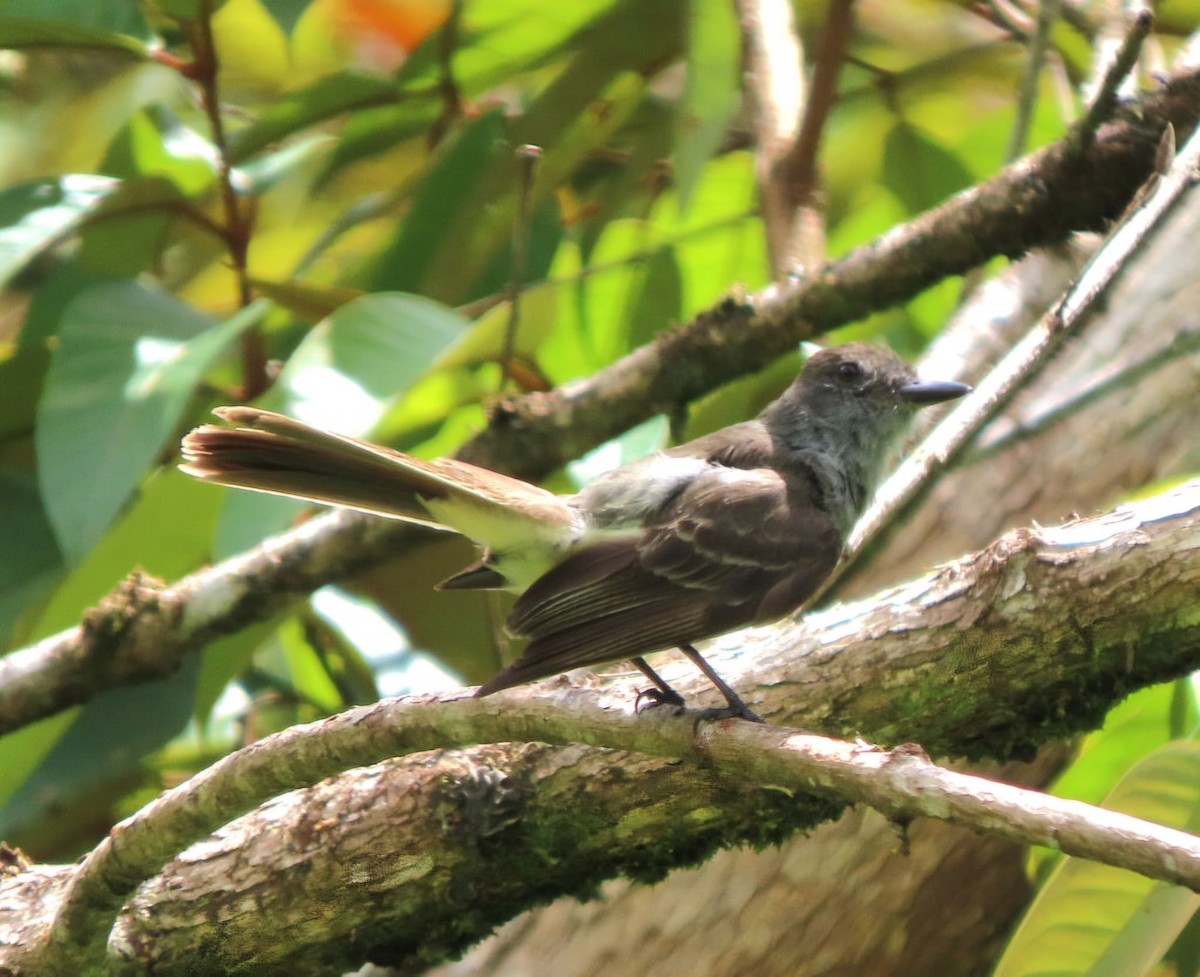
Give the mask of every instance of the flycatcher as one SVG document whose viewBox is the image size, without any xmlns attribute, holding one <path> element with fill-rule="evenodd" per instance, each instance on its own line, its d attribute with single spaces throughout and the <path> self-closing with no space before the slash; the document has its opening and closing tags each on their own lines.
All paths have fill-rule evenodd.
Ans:
<svg viewBox="0 0 1200 977">
<path fill-rule="evenodd" d="M 481 547 L 481 560 L 439 584 L 439 589 L 505 589 L 519 595 L 506 623 L 511 634 L 529 639 L 521 657 L 477 690 L 480 696 L 572 669 L 629 658 L 657 688 L 642 695 L 679 706 L 684 700 L 643 660 L 646 653 L 677 646 L 702 670 L 729 702 L 721 715 L 757 718 L 697 652 L 692 643 L 739 628 L 775 621 L 804 604 L 834 568 L 844 540 L 872 495 L 888 446 L 917 408 L 963 396 L 970 389 L 959 382 L 918 380 L 910 366 L 885 347 L 853 343 L 816 352 L 792 385 L 754 420 L 739 423 L 611 471 L 573 495 L 559 496 L 532 484 L 450 458 L 431 461 L 317 429 L 285 416 L 251 407 L 220 407 L 214 412 L 234 427 L 203 425 L 184 437 L 184 472 L 214 482 L 346 507 L 458 532 Z"/>
</svg>

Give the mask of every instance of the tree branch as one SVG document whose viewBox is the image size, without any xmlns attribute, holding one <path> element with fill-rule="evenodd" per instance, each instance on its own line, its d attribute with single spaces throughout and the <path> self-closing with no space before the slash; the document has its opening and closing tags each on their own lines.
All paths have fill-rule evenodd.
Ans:
<svg viewBox="0 0 1200 977">
<path fill-rule="evenodd" d="M 726 302 L 630 354 L 588 380 L 497 404 L 489 427 L 462 449 L 463 459 L 524 477 L 538 477 L 656 413 L 668 413 L 724 382 L 758 370 L 807 339 L 910 298 L 944 278 L 963 273 L 995 257 L 1020 255 L 1035 247 L 1061 243 L 1076 231 L 1098 229 L 1119 216 L 1153 168 L 1159 139 L 1169 122 L 1183 137 L 1190 134 L 1200 113 L 1200 70 L 1179 74 L 1143 99 L 1125 106 L 1082 147 L 1074 134 L 1011 165 L 990 180 L 960 194 L 904 226 L 822 268 L 819 274 L 795 283 L 768 288 L 742 304 Z"/>
<path fill-rule="evenodd" d="M 667 404 L 672 406 L 734 375 L 756 369 L 799 339 L 867 311 L 904 298 L 948 271 L 947 259 L 961 265 L 964 248 L 981 260 L 1000 248 L 1021 248 L 1103 219 L 1110 205 L 1119 211 L 1136 185 L 1129 177 L 1150 171 L 1155 135 L 1168 120 L 1189 128 L 1200 110 L 1200 75 L 1180 75 L 1135 107 L 1146 120 L 1128 117 L 1105 127 L 1083 158 L 1071 163 L 1063 142 L 1010 168 L 998 177 L 825 269 L 819 278 L 757 296 L 758 312 L 728 302 L 580 384 L 503 403 L 490 426 L 462 451 L 464 457 L 527 477 L 537 477 Z M 0 659 L 0 733 L 87 700 L 102 690 L 173 673 L 186 655 L 214 639 L 277 612 L 302 594 L 382 561 L 413 538 L 413 528 L 341 512 L 326 513 L 275 539 L 268 548 L 196 574 L 169 588 L 140 578 L 126 583 L 94 619 L 105 625 L 98 631 L 87 623 Z M 1090 167 L 1087 181 L 1078 180 L 1079 165 Z M 1087 193 L 1063 182 L 1086 183 Z"/>
<path fill-rule="evenodd" d="M 771 679 L 758 689 L 756 708 L 782 723 L 852 735 L 857 730 L 891 744 L 917 738 L 929 752 L 1002 755 L 1024 752 L 1039 741 L 1097 724 L 1113 701 L 1134 688 L 1187 672 L 1200 663 L 1200 622 L 1194 614 L 1194 596 L 1200 581 L 1200 481 L 1149 500 L 1061 527 L 1008 533 L 985 551 L 858 605 L 837 608 L 787 629 L 766 629 L 742 636 L 739 653 L 720 665 L 743 688 L 759 673 Z M 849 784 L 879 762 L 856 761 L 847 781 L 833 781 L 829 769 L 777 753 L 796 732 L 769 727 L 747 733 L 731 722 L 693 733 L 693 720 L 660 710 L 634 720 L 629 714 L 629 685 L 617 681 L 614 696 L 575 687 L 563 680 L 480 700 L 459 695 L 386 701 L 275 735 L 223 759 L 121 824 L 77 867 L 66 885 L 50 951 L 57 960 L 73 959 L 81 946 L 100 953 L 114 917 L 135 886 L 159 872 L 174 854 L 213 829 L 281 792 L 386 757 L 487 741 L 572 743 L 698 762 L 705 778 L 715 769 L 735 781 L 858 798 Z M 741 814 L 715 831 L 704 819 L 657 826 L 666 851 L 659 868 L 688 862 L 720 845 L 763 839 L 764 825 L 786 834 L 831 814 L 823 803 Z M 1065 828 L 1068 809 L 1030 806 L 1028 797 L 1013 800 L 1034 820 L 980 823 L 970 804 L 954 808 L 954 821 L 1039 842 L 1059 832 L 1069 850 L 1150 872 L 1155 856 L 1133 855 L 1099 839 L 1114 822 L 1092 817 L 1088 831 Z M 931 812 L 917 799 L 932 783 L 924 776 L 883 779 L 868 800 L 894 816 Z M 645 807 L 647 783 L 623 775 L 596 791 Z M 648 853 L 616 846 L 604 872 L 634 872 Z M 545 897 L 545 882 L 535 870 L 524 881 L 528 899 Z M 479 818 L 503 817 L 504 806 L 486 791 Z M 848 763 L 844 747 L 829 747 L 825 757 L 837 766 Z M 588 831 L 591 821 L 576 814 L 563 818 Z M 1177 844 L 1149 832 L 1145 846 Z M 798 690 L 819 685 L 820 696 L 796 696 Z M 412 761 L 437 768 L 438 759 Z M 949 790 L 960 782 L 938 779 Z"/>
</svg>

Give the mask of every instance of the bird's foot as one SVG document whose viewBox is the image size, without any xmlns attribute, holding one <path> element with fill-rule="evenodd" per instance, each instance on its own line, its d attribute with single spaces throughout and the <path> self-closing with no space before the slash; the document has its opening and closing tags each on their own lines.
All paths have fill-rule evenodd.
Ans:
<svg viewBox="0 0 1200 977">
<path fill-rule="evenodd" d="M 678 711 L 683 711 L 685 701 L 683 697 L 673 690 L 668 691 L 657 688 L 638 690 L 635 702 L 635 713 L 639 714 L 645 709 L 652 709 L 667 705 L 675 707 Z"/>
</svg>

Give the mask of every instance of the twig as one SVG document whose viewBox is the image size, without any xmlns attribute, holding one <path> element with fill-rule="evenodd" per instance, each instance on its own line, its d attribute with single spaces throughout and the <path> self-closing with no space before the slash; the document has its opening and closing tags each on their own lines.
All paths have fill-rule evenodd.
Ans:
<svg viewBox="0 0 1200 977">
<path fill-rule="evenodd" d="M 758 152 L 758 181 L 772 269 L 778 278 L 798 267 L 812 271 L 824 261 L 823 220 L 816 205 L 819 182 L 818 154 L 822 132 L 836 98 L 836 83 L 853 27 L 853 0 L 835 0 L 829 7 L 824 34 L 814 63 L 811 87 L 804 93 L 803 54 L 790 5 L 782 0 L 741 0 L 738 5 L 750 63 L 750 90 L 754 98 Z"/>
<path fill-rule="evenodd" d="M 589 379 L 557 390 L 499 402 L 493 410 L 493 424 L 462 451 L 463 460 L 526 477 L 538 477 L 655 413 L 672 410 L 725 381 L 762 367 L 804 340 L 905 299 L 949 274 L 960 274 L 998 254 L 1018 255 L 1033 247 L 1063 241 L 1070 230 L 1095 229 L 1119 214 L 1144 179 L 1162 126 L 1169 120 L 1181 129 L 1194 125 L 1199 74 L 1181 74 L 1146 96 L 1116 123 L 1105 127 L 1082 160 L 1067 139 L 1026 157 L 994 178 L 963 193 L 870 244 L 824 266 L 819 275 L 764 290 L 744 304 L 721 303 L 684 326 L 635 351 Z"/>
<path fill-rule="evenodd" d="M 84 616 L 84 623 L 0 658 L 0 732 L 13 730 L 92 698 L 103 690 L 174 674 L 188 655 L 215 639 L 285 609 L 292 602 L 327 582 L 382 560 L 394 547 L 396 535 L 412 530 L 383 520 L 356 519 L 345 511 L 334 511 L 313 519 L 235 558 L 202 570 L 169 586 L 135 574 Z"/>
<path fill-rule="evenodd" d="M 792 7 L 788 0 L 738 0 L 737 5 L 747 61 L 746 88 L 752 100 L 755 132 L 757 181 L 771 269 L 776 277 L 787 273 L 792 261 L 793 197 L 786 182 L 787 168 L 779 165 L 793 145 L 807 97 L 804 75 L 804 58 Z"/>
<path fill-rule="evenodd" d="M 819 180 L 818 152 L 825 125 L 837 96 L 837 81 L 853 29 L 853 0 L 832 0 L 829 6 L 823 34 L 814 64 L 810 93 L 797 139 L 791 149 L 780 162 L 796 206 L 794 243 L 801 268 L 813 272 L 824 262 L 824 219 L 817 209 Z M 817 242 L 817 229 L 821 236 Z"/>
<path fill-rule="evenodd" d="M 538 165 L 542 154 L 539 146 L 525 145 L 518 148 L 516 155 L 519 166 L 519 184 L 517 210 L 512 229 L 512 256 L 509 289 L 509 308 L 500 356 L 501 376 L 501 389 L 512 379 L 513 361 L 517 334 L 520 323 L 520 303 L 524 285 L 527 251 L 530 229 L 532 193 Z"/>
<path fill-rule="evenodd" d="M 1143 45 L 1153 27 L 1153 13 L 1144 7 L 1135 14 L 1118 52 L 1106 70 L 1099 87 L 1092 99 L 1084 116 L 1072 131 L 1081 152 L 1091 144 L 1101 124 L 1111 118 L 1117 105 L 1117 94 L 1122 84 L 1136 64 Z"/>
<path fill-rule="evenodd" d="M 202 107 L 208 120 L 212 139 L 217 155 L 217 177 L 224 215 L 224 238 L 237 284 L 237 306 L 244 309 L 253 299 L 248 268 L 252 221 L 249 201 L 244 202 L 235 185 L 235 175 L 222 115 L 219 88 L 219 60 L 211 23 L 215 12 L 214 0 L 202 0 L 195 20 L 188 22 L 186 33 L 193 50 L 195 60 L 190 75 L 199 83 Z M 252 399 L 265 390 L 268 384 L 266 349 L 260 329 L 250 328 L 241 338 L 243 397 Z"/>
<path fill-rule="evenodd" d="M 461 117 L 463 109 L 462 93 L 454 74 L 453 61 L 458 45 L 462 11 L 462 0 L 453 0 L 448 17 L 440 29 L 438 54 L 440 70 L 437 89 L 442 98 L 443 108 L 438 118 L 431 127 L 428 141 L 431 148 L 438 146 L 453 123 Z"/>
<path fill-rule="evenodd" d="M 1023 42 L 1028 41 L 1034 29 L 1024 11 L 1002 0 L 985 0 L 986 2 L 974 4 L 972 8 L 975 13 L 1009 33 L 1014 39 Z"/>
<path fill-rule="evenodd" d="M 1029 41 L 1027 59 L 1021 76 L 1016 107 L 1016 114 L 1006 154 L 1006 161 L 1015 160 L 1025 152 L 1034 111 L 1038 98 L 1038 91 L 1042 69 L 1045 63 L 1051 30 L 1059 16 L 1061 0 L 1040 0 L 1035 30 Z"/>
<path fill-rule="evenodd" d="M 700 742 L 708 757 L 729 773 L 752 762 L 756 773 L 769 783 L 791 784 L 867 804 L 903 826 L 918 817 L 930 817 L 1025 844 L 1035 844 L 1200 891 L 1200 837 L 1113 811 L 946 769 L 933 764 L 919 747 L 903 746 L 885 752 L 809 734 L 786 731 L 782 742 L 772 743 L 750 724 L 736 723 L 727 728 L 701 727 Z"/>
</svg>

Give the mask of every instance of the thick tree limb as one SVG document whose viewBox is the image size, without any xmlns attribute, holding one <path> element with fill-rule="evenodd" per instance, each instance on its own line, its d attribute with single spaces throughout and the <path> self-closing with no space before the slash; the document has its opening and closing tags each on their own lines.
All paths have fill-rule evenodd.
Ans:
<svg viewBox="0 0 1200 977">
<path fill-rule="evenodd" d="M 377 520 L 356 518 L 344 511 L 333 511 L 271 539 L 247 553 L 204 569 L 170 586 L 135 573 L 86 615 L 82 624 L 0 658 L 0 734 L 89 700 L 105 689 L 159 678 L 177 672 L 185 656 L 203 648 L 208 642 L 277 613 L 294 600 L 329 582 L 384 559 L 396 525 Z"/>
<path fill-rule="evenodd" d="M 793 628 L 745 636 L 739 655 L 721 665 L 744 687 L 760 670 L 772 680 L 758 689 L 756 708 L 783 723 L 844 733 L 858 730 L 890 744 L 918 738 L 933 753 L 1004 754 L 1026 750 L 1035 741 L 1097 723 L 1114 699 L 1136 687 L 1186 672 L 1200 664 L 1200 620 L 1193 601 L 1200 579 L 1200 482 L 1100 517 L 1050 529 L 1010 532 L 986 551 L 859 605 L 833 609 Z M 570 742 L 677 759 L 703 760 L 698 798 L 720 827 L 694 815 L 669 819 L 641 838 L 664 839 L 658 867 L 683 863 L 737 839 L 764 841 L 763 826 L 786 833 L 829 815 L 826 806 L 742 808 L 732 822 L 712 802 L 712 770 L 740 784 L 777 785 L 877 803 L 891 814 L 936 813 L 917 799 L 932 786 L 924 778 L 866 778 L 875 794 L 863 795 L 823 767 L 788 767 L 782 758 L 792 732 L 722 724 L 694 735 L 691 719 L 660 713 L 632 719 L 626 686 L 618 699 L 561 682 L 480 700 L 459 696 L 387 701 L 276 735 L 223 759 L 121 825 L 70 875 L 61 906 L 49 960 L 76 962 L 80 947 L 100 952 L 115 914 L 136 885 L 160 871 L 174 853 L 226 821 L 285 790 L 388 756 L 489 740 Z M 952 815 L 958 822 L 1036 841 L 1063 829 L 1066 808 L 1040 809 L 1024 796 L 1017 803 L 1033 820 L 980 823 L 966 805 Z M 508 817 L 499 786 L 483 783 L 473 846 Z M 643 812 L 650 783 L 638 775 L 605 782 L 595 793 Z M 1105 819 L 1093 818 L 1087 831 L 1070 828 L 1072 850 L 1094 857 L 1135 859 L 1096 839 Z M 615 847 L 602 872 L 632 872 L 650 856 L 609 839 Z M 878 762 L 830 746 L 832 762 L 853 781 Z M 547 881 L 535 870 L 512 882 L 531 887 L 525 898 L 545 898 Z M 561 808 L 557 813 L 586 833 L 595 822 Z M 575 867 L 569 892 L 599 880 Z M 1136 845 L 1141 859 L 1160 842 L 1170 847 L 1180 838 Z M 468 883 L 462 912 L 472 911 Z M 943 817 L 950 800 L 937 795 Z M 622 759 L 616 770 L 643 762 Z M 1147 872 L 1147 862 L 1125 862 Z"/>
<path fill-rule="evenodd" d="M 636 977 L 826 977 L 831 973 L 868 973 L 880 977 L 935 973 L 950 977 L 974 977 L 999 953 L 1030 893 L 1021 846 L 927 821 L 914 824 L 910 857 L 895 858 L 896 835 L 878 814 L 857 812 L 765 852 L 725 850 L 697 869 L 675 871 L 654 887 L 616 881 L 605 886 L 603 901 L 562 900 L 522 915 L 462 961 L 435 969 L 439 977 L 479 977 L 500 971 L 552 969 L 561 977 L 587 977 L 601 969 Z M 1070 343 L 1002 418 L 985 429 L 983 444 L 941 477 L 935 492 L 843 592 L 865 596 L 886 583 L 921 574 L 929 564 L 975 550 L 1011 526 L 1056 523 L 1072 512 L 1093 513 L 1143 486 L 1200 470 L 1200 441 L 1195 436 L 1195 417 L 1200 408 L 1200 363 L 1194 355 L 1200 288 L 1193 265 L 1200 204 L 1194 192 L 1153 243 L 1135 257 L 1085 339 Z M 1063 294 L 1092 248 L 1087 235 L 1070 246 L 1033 254 L 977 289 L 923 359 L 923 373 L 978 378 Z M 1011 783 L 1046 785 L 1069 748 L 1039 751 L 1039 766 L 988 774 Z M 890 680 L 878 671 L 873 687 Z"/>
</svg>

